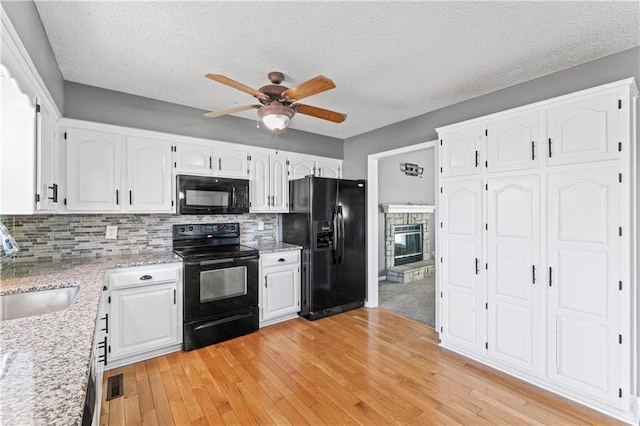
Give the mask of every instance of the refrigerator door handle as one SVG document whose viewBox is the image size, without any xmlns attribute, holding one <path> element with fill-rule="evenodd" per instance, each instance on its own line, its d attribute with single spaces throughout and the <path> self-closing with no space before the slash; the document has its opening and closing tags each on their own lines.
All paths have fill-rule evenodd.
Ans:
<svg viewBox="0 0 640 426">
<path fill-rule="evenodd" d="M 342 206 L 339 206 L 338 209 L 339 222 L 340 234 L 340 241 L 339 264 L 343 264 L 344 262 L 344 252 L 345 242 L 344 237 L 345 233 L 344 228 L 344 218 L 342 208 Z"/>
<path fill-rule="evenodd" d="M 339 233 L 338 218 L 337 211 L 335 208 L 332 215 L 332 225 L 333 231 L 332 246 L 334 259 L 337 263 L 337 256 Z"/>
</svg>

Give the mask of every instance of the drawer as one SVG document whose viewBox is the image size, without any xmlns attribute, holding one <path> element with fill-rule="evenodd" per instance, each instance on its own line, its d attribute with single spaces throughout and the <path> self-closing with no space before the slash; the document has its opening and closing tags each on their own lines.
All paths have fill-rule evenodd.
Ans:
<svg viewBox="0 0 640 426">
<path fill-rule="evenodd" d="M 263 267 L 275 266 L 290 265 L 297 265 L 299 262 L 299 250 L 292 250 L 290 251 L 285 251 L 270 253 L 260 254 L 261 261 Z"/>
<path fill-rule="evenodd" d="M 154 284 L 166 282 L 177 281 L 179 277 L 179 264 L 174 264 L 164 265 L 155 265 L 139 267 L 116 269 L 108 271 L 108 282 L 111 289 L 115 288 Z"/>
</svg>

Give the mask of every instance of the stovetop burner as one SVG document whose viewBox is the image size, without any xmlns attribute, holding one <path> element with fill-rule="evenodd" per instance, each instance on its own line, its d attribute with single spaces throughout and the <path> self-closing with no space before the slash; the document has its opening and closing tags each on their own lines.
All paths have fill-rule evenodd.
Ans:
<svg viewBox="0 0 640 426">
<path fill-rule="evenodd" d="M 249 256 L 258 254 L 258 250 L 254 248 L 237 244 L 231 245 L 220 245 L 198 246 L 190 247 L 174 248 L 174 252 L 186 260 L 217 259 L 229 257 Z"/>
<path fill-rule="evenodd" d="M 257 249 L 239 244 L 240 239 L 240 227 L 238 223 L 225 223 L 221 224 L 195 224 L 173 225 L 173 244 L 174 252 L 186 260 L 201 260 L 242 257 L 251 256 L 257 256 L 259 252 Z"/>
</svg>

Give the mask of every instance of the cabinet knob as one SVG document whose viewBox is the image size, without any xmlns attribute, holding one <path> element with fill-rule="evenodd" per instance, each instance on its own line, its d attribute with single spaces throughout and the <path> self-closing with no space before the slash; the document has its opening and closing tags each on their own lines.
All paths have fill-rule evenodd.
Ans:
<svg viewBox="0 0 640 426">
<path fill-rule="evenodd" d="M 152 276 L 150 275 L 144 275 L 140 277 L 140 280 L 148 280 L 152 279 Z"/>
</svg>

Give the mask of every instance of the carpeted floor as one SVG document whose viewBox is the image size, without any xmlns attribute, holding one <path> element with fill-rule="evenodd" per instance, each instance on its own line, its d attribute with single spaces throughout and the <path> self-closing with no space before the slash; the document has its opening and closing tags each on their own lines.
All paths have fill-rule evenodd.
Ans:
<svg viewBox="0 0 640 426">
<path fill-rule="evenodd" d="M 387 281 L 379 281 L 379 306 L 384 309 L 415 320 L 434 327 L 435 325 L 435 274 L 425 279 L 404 284 Z"/>
</svg>

